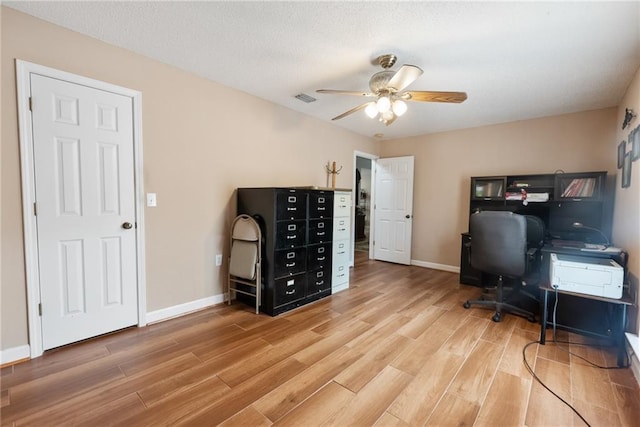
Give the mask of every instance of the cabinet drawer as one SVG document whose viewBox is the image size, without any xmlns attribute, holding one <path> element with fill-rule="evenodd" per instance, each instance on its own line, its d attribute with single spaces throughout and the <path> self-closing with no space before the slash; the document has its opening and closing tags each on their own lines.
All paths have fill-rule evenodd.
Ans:
<svg viewBox="0 0 640 427">
<path fill-rule="evenodd" d="M 335 260 L 342 257 L 346 257 L 348 260 L 348 253 L 350 244 L 348 240 L 342 240 L 340 241 L 334 241 L 333 244 L 333 259 Z"/>
<path fill-rule="evenodd" d="M 334 217 L 350 217 L 351 197 L 350 193 L 346 194 L 335 193 L 334 196 Z"/>
<path fill-rule="evenodd" d="M 332 255 L 332 247 L 330 243 L 325 244 L 309 246 L 307 249 L 307 270 L 312 270 L 323 269 L 331 266 Z"/>
<path fill-rule="evenodd" d="M 306 204 L 307 193 L 294 190 L 282 190 L 277 192 L 276 219 L 279 220 L 285 220 L 306 219 Z"/>
<path fill-rule="evenodd" d="M 332 280 L 333 286 L 339 285 L 345 283 L 349 281 L 349 268 L 348 264 L 342 264 L 335 266 L 332 272 Z"/>
<path fill-rule="evenodd" d="M 313 192 L 313 191 L 309 193 L 309 209 L 308 214 L 309 218 L 331 218 L 333 214 L 333 206 L 334 202 L 332 193 L 318 192 Z"/>
<path fill-rule="evenodd" d="M 306 271 L 306 249 L 304 247 L 277 251 L 275 251 L 275 267 L 274 271 L 275 277 L 291 276 Z"/>
<path fill-rule="evenodd" d="M 315 219 L 309 221 L 309 244 L 313 244 L 329 242 L 332 240 L 332 219 Z"/>
<path fill-rule="evenodd" d="M 274 281 L 275 289 L 275 305 L 277 306 L 291 302 L 305 297 L 306 280 L 306 274 L 302 273 L 295 276 L 279 279 Z"/>
<path fill-rule="evenodd" d="M 350 240 L 350 218 L 334 218 L 333 223 L 333 229 L 334 231 L 333 236 L 333 240 L 344 240 L 342 239 Z"/>
<path fill-rule="evenodd" d="M 304 246 L 306 238 L 305 233 L 305 221 L 279 221 L 276 226 L 276 249 L 283 249 Z"/>
<path fill-rule="evenodd" d="M 307 273 L 307 296 L 312 295 L 317 293 L 331 288 L 331 271 L 323 270 L 318 270 Z"/>
</svg>

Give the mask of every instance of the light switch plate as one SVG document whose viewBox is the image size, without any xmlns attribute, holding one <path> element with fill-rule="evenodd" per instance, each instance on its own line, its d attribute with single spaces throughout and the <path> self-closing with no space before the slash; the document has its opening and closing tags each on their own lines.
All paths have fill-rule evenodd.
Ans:
<svg viewBox="0 0 640 427">
<path fill-rule="evenodd" d="M 157 205 L 157 200 L 156 193 L 147 193 L 146 198 L 147 196 L 147 207 L 156 207 Z"/>
</svg>

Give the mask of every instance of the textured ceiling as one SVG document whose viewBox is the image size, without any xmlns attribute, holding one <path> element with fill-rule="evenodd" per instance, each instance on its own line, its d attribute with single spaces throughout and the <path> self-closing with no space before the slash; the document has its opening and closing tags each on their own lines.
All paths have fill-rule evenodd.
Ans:
<svg viewBox="0 0 640 427">
<path fill-rule="evenodd" d="M 314 93 L 316 89 L 368 90 L 369 76 L 382 69 L 371 62 L 380 54 L 393 53 L 399 58 L 394 70 L 404 63 L 420 66 L 425 73 L 408 88 L 412 90 L 465 91 L 469 99 L 462 104 L 410 103 L 408 112 L 388 127 L 365 116 L 363 110 L 332 123 L 366 136 L 382 134 L 388 139 L 568 113 L 618 105 L 640 63 L 640 1 L 623 2 L 264 2 L 3 2 L 4 5 L 194 73 L 198 75 L 325 121 L 364 102 L 363 98 Z M 318 101 L 307 104 L 293 98 L 298 93 L 313 95 Z"/>
</svg>

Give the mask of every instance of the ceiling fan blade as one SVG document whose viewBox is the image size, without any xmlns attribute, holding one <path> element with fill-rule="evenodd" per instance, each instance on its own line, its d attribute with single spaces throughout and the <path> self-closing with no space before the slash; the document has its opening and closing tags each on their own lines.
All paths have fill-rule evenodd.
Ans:
<svg viewBox="0 0 640 427">
<path fill-rule="evenodd" d="M 358 91 L 335 90 L 325 89 L 319 89 L 321 90 L 316 90 L 317 93 L 333 94 L 344 95 L 365 96 L 365 97 L 376 96 L 375 94 L 366 92 Z"/>
<path fill-rule="evenodd" d="M 388 82 L 387 87 L 392 87 L 397 91 L 401 91 L 412 83 L 423 74 L 423 70 L 418 67 L 413 65 L 409 65 L 405 64 L 398 70 Z"/>
<path fill-rule="evenodd" d="M 367 102 L 351 109 L 331 119 L 334 120 L 338 120 L 343 118 L 347 116 L 365 108 L 370 104 L 374 103 L 372 102 Z"/>
<path fill-rule="evenodd" d="M 401 95 L 405 99 L 410 101 L 429 102 L 461 103 L 467 99 L 467 94 L 464 92 L 450 92 L 428 91 L 408 91 Z"/>
</svg>

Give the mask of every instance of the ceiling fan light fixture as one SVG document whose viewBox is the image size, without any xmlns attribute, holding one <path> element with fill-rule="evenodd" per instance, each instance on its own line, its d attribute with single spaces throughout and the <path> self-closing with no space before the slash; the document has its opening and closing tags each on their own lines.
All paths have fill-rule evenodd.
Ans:
<svg viewBox="0 0 640 427">
<path fill-rule="evenodd" d="M 378 112 L 383 113 L 390 111 L 391 106 L 391 102 L 389 98 L 385 96 L 382 96 L 377 100 L 376 105 Z"/>
<path fill-rule="evenodd" d="M 396 99 L 393 103 L 392 105 L 392 109 L 393 113 L 397 116 L 401 116 L 406 113 L 406 112 L 408 108 L 406 102 L 400 99 Z"/>
<path fill-rule="evenodd" d="M 368 117 L 373 119 L 374 118 L 376 117 L 378 113 L 378 109 L 377 108 L 376 103 L 372 102 L 370 103 L 369 103 L 365 109 L 365 113 Z"/>
</svg>

